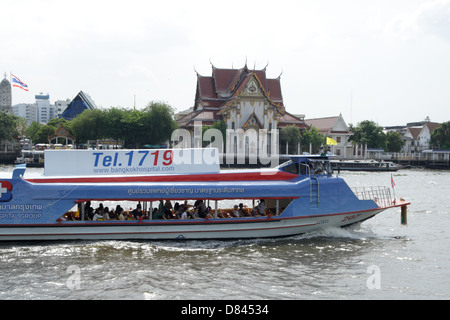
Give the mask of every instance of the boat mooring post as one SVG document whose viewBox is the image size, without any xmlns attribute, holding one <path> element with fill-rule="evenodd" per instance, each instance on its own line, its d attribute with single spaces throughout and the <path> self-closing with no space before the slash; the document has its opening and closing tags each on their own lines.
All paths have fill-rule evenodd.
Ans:
<svg viewBox="0 0 450 320">
<path fill-rule="evenodd" d="M 408 206 L 405 205 L 401 206 L 401 225 L 407 225 L 407 207 Z"/>
</svg>

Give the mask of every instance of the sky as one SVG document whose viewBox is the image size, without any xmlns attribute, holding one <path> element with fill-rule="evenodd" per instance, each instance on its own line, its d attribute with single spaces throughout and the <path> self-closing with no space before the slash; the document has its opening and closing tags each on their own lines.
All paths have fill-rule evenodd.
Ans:
<svg viewBox="0 0 450 320">
<path fill-rule="evenodd" d="M 164 101 L 180 112 L 194 105 L 197 73 L 210 77 L 213 65 L 219 68 L 241 68 L 247 63 L 248 68 L 266 69 L 269 79 L 280 76 L 285 109 L 292 114 L 304 114 L 306 119 L 342 115 L 346 122 L 356 124 L 365 120 L 372 120 L 382 126 L 404 125 L 409 122 L 422 121 L 428 116 L 432 122 L 450 121 L 450 0 L 288 0 L 270 1 L 262 0 L 192 1 L 176 0 L 154 1 L 129 0 L 125 1 L 107 0 L 1 0 L 0 7 L 0 75 L 12 73 L 29 86 L 29 93 L 13 87 L 13 103 L 34 103 L 34 94 L 49 93 L 51 104 L 56 100 L 73 99 L 80 90 L 87 92 L 99 107 L 121 107 L 142 109 L 151 101 Z"/>
</svg>

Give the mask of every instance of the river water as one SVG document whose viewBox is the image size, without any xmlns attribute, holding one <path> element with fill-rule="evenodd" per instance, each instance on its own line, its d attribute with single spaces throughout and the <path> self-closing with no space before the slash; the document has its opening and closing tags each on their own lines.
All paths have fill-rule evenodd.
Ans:
<svg viewBox="0 0 450 320">
<path fill-rule="evenodd" d="M 408 209 L 408 226 L 400 225 L 400 208 L 387 210 L 360 225 L 344 229 L 333 229 L 288 238 L 263 240 L 163 242 L 153 241 L 91 241 L 0 243 L 0 299 L 118 299 L 145 300 L 198 299 L 207 300 L 244 299 L 450 299 L 450 212 L 447 200 L 450 193 L 450 172 L 410 169 L 393 173 L 396 195 L 412 202 Z M 340 172 L 351 187 L 372 186 L 390 186 L 391 173 Z M 9 177 L 13 167 L 4 166 L 0 168 L 0 177 Z M 38 174 L 40 169 L 27 169 L 27 175 Z"/>
</svg>

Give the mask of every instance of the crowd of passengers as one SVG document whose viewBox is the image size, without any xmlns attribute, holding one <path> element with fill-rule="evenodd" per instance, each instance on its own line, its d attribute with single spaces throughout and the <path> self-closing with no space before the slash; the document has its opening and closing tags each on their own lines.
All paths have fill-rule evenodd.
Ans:
<svg viewBox="0 0 450 320">
<path fill-rule="evenodd" d="M 114 210 L 104 206 L 101 202 L 98 207 L 94 209 L 89 201 L 84 204 L 85 220 L 95 221 L 116 220 L 133 220 L 150 219 L 149 215 L 151 211 L 151 219 L 187 219 L 210 218 L 215 218 L 215 214 L 211 207 L 206 205 L 203 200 L 196 200 L 194 205 L 190 205 L 187 200 L 182 203 L 177 202 L 172 206 L 171 200 L 160 200 L 158 206 L 148 211 L 142 210 L 141 203 L 137 204 L 135 209 L 130 208 L 128 212 L 118 204 Z M 217 218 L 254 217 L 266 215 L 264 199 L 261 199 L 257 205 L 251 209 L 241 203 L 234 206 L 232 210 L 222 210 L 218 209 Z M 80 220 L 79 213 L 65 213 L 63 220 Z"/>
</svg>

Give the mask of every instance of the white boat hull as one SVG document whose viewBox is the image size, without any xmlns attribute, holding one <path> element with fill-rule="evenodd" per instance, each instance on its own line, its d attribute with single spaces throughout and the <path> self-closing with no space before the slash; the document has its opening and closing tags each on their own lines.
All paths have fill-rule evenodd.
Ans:
<svg viewBox="0 0 450 320">
<path fill-rule="evenodd" d="M 144 240 L 172 240 L 195 239 L 234 239 L 283 237 L 297 235 L 331 227 L 341 227 L 363 221 L 383 211 L 383 209 L 378 209 L 363 212 L 292 218 L 266 217 L 258 219 L 252 218 L 231 219 L 187 220 L 134 221 L 124 222 L 115 221 L 78 223 L 65 222 L 55 225 L 17 226 L 12 225 L 0 227 L 0 240 L 6 241 L 29 240 L 121 240 L 129 239 Z"/>
</svg>

